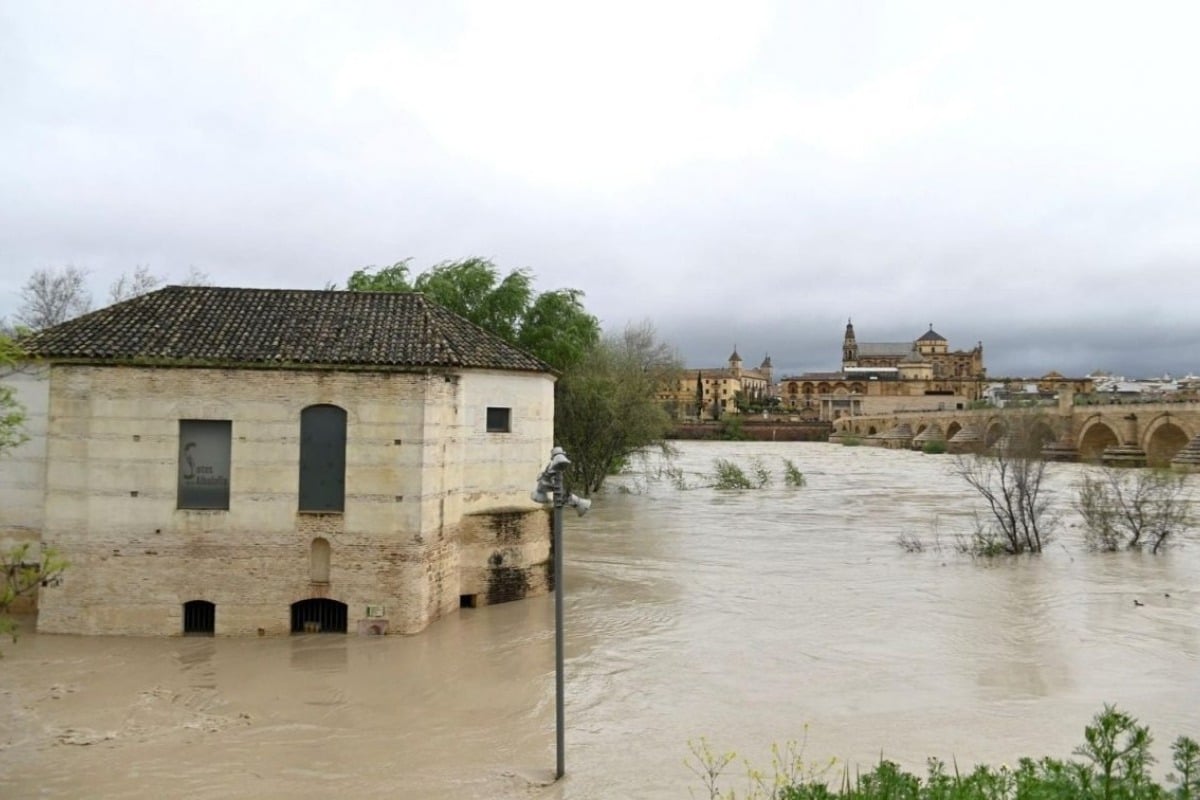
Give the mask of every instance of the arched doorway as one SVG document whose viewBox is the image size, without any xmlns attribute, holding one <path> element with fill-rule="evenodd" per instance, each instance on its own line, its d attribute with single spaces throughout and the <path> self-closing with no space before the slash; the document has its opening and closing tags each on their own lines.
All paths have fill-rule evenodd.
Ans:
<svg viewBox="0 0 1200 800">
<path fill-rule="evenodd" d="M 1188 444 L 1189 438 L 1183 430 L 1173 423 L 1168 422 L 1161 425 L 1155 429 L 1149 438 L 1146 448 L 1147 458 L 1147 465 L 1151 467 L 1168 467 L 1173 457 Z"/>
<path fill-rule="evenodd" d="M 193 600 L 183 603 L 183 635 L 205 635 L 210 636 L 215 635 L 215 604 L 209 601 L 201 600 Z"/>
<path fill-rule="evenodd" d="M 291 633 L 347 633 L 347 604 L 326 598 L 311 598 L 291 604 Z"/>
</svg>

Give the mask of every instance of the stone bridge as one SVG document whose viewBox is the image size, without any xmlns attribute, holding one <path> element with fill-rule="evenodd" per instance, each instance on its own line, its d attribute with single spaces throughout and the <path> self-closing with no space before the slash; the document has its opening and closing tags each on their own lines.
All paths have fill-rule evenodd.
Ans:
<svg viewBox="0 0 1200 800">
<path fill-rule="evenodd" d="M 986 450 L 1006 435 L 1015 414 L 1034 414 L 1035 435 L 1043 441 L 1042 454 L 1050 459 L 1134 466 L 1170 467 L 1200 472 L 1200 401 L 1074 405 L 1072 396 L 1065 394 L 1057 406 L 1028 409 L 1004 409 L 899 411 L 884 415 L 844 416 L 835 421 L 830 441 L 844 441 L 848 436 L 861 437 L 865 444 L 895 448 L 925 449 L 927 442 L 944 442 L 946 451 L 956 453 Z"/>
</svg>

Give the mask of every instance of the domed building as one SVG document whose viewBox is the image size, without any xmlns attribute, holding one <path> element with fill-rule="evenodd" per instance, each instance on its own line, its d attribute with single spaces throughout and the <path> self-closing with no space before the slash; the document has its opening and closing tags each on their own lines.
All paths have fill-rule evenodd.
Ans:
<svg viewBox="0 0 1200 800">
<path fill-rule="evenodd" d="M 931 327 L 915 340 L 896 342 L 858 342 L 852 321 L 848 321 L 844 334 L 841 370 L 836 372 L 806 373 L 781 379 L 779 388 L 784 408 L 811 413 L 823 420 L 833 420 L 848 414 L 872 414 L 906 410 L 961 408 L 982 398 L 986 383 L 982 342 L 970 350 L 950 350 L 948 340 Z"/>
</svg>

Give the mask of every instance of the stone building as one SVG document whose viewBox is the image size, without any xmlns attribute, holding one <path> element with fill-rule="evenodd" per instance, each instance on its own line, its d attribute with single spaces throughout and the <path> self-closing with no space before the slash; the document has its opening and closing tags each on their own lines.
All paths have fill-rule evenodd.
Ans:
<svg viewBox="0 0 1200 800">
<path fill-rule="evenodd" d="M 676 418 L 701 416 L 707 418 L 739 413 L 738 398 L 748 402 L 768 400 L 773 394 L 773 368 L 769 354 L 757 369 L 744 367 L 744 363 L 735 346 L 726 367 L 690 369 L 682 370 L 672 385 L 663 388 L 658 398 L 667 405 Z"/>
<path fill-rule="evenodd" d="M 841 371 L 813 372 L 781 378 L 779 389 L 782 406 L 803 415 L 829 421 L 848 415 L 889 413 L 902 410 L 930 410 L 963 408 L 983 397 L 986 381 L 982 343 L 972 349 L 951 351 L 945 338 L 931 328 L 917 339 L 906 342 L 858 342 L 852 323 L 848 321 L 843 339 Z"/>
<path fill-rule="evenodd" d="M 553 444 L 553 374 L 545 364 L 417 294 L 168 287 L 40 332 L 22 342 L 34 362 L 10 378 L 29 411 L 29 438 L 0 468 L 0 544 L 32 539 L 57 548 L 70 563 L 60 585 L 40 590 L 38 630 L 65 633 L 161 635 L 184 634 L 250 635 L 322 630 L 412 634 L 456 609 L 543 593 L 552 584 L 548 514 L 529 500 L 529 490 Z"/>
<path fill-rule="evenodd" d="M 847 370 L 870 368 L 895 368 L 904 374 L 905 379 L 938 379 L 959 378 L 980 380 L 987 377 L 983 362 L 983 350 L 981 341 L 971 350 L 950 351 L 946 339 L 934 331 L 931 323 L 928 331 L 915 340 L 908 342 L 857 342 L 852 322 L 848 321 L 844 335 L 842 369 Z"/>
</svg>

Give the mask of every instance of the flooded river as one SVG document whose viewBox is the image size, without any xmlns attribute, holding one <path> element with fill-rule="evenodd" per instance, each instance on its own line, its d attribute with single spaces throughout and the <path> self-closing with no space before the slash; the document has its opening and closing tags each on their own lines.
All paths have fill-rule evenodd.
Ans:
<svg viewBox="0 0 1200 800">
<path fill-rule="evenodd" d="M 1065 529 L 1042 558 L 977 563 L 952 553 L 953 534 L 970 530 L 975 497 L 949 474 L 950 457 L 806 443 L 684 443 L 680 462 L 694 484 L 719 456 L 747 465 L 755 455 L 776 474 L 773 487 L 752 492 L 681 491 L 667 482 L 617 481 L 584 518 L 566 515 L 567 777 L 554 785 L 553 600 L 544 598 L 457 613 L 413 637 L 304 636 L 258 639 L 136 639 L 25 635 L 0 659 L 0 798 L 326 798 L 685 798 L 700 786 L 684 765 L 689 741 L 701 737 L 766 766 L 771 744 L 808 734 L 808 755 L 870 766 L 880 755 L 920 768 L 926 756 L 1012 763 L 1020 754 L 1069 756 L 1092 714 L 1111 701 L 1153 726 L 1160 758 L 1176 734 L 1200 735 L 1200 538 L 1158 556 L 1085 553 L 1068 506 L 1081 466 L 1054 465 L 1051 481 Z M 943 551 L 903 552 L 895 540 L 903 533 L 944 542 Z M 802 490 L 783 487 L 782 458 L 790 458 L 808 477 Z"/>
</svg>

